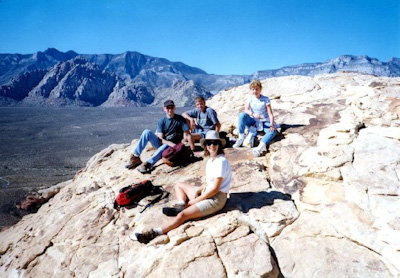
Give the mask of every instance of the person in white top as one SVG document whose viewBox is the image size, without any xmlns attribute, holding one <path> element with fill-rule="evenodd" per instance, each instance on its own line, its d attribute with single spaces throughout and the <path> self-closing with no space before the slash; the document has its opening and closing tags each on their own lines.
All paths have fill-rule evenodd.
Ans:
<svg viewBox="0 0 400 278">
<path fill-rule="evenodd" d="M 207 162 L 206 167 L 206 183 L 199 187 L 189 183 L 185 182 L 178 183 L 175 187 L 177 202 L 173 207 L 164 207 L 162 212 L 168 216 L 175 216 L 172 220 L 158 228 L 154 228 L 142 233 L 134 233 L 134 237 L 140 242 L 146 244 L 159 235 L 168 233 L 171 230 L 176 228 L 188 220 L 203 217 L 219 211 L 225 206 L 228 196 L 232 177 L 230 164 L 224 155 L 223 147 L 226 143 L 224 139 L 220 139 L 219 133 L 214 130 L 210 130 L 200 142 L 204 150 L 204 155 L 210 157 Z"/>
<path fill-rule="evenodd" d="M 239 137 L 233 146 L 235 148 L 241 147 L 245 139 L 244 134 L 246 127 L 249 129 L 251 147 L 253 147 L 254 141 L 257 131 L 264 131 L 265 134 L 262 138 L 260 143 L 257 147 L 252 149 L 253 155 L 257 157 L 261 154 L 277 133 L 276 128 L 279 127 L 274 121 L 274 117 L 271 106 L 270 100 L 267 96 L 261 95 L 262 85 L 259 80 L 253 80 L 248 87 L 251 89 L 252 94 L 245 103 L 244 111 L 239 116 L 238 121 Z"/>
</svg>

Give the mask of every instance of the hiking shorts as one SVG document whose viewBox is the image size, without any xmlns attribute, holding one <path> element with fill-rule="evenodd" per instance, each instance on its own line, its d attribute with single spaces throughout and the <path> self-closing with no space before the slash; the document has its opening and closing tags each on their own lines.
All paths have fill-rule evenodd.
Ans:
<svg viewBox="0 0 400 278">
<path fill-rule="evenodd" d="M 205 138 L 206 134 L 209 130 L 210 129 L 203 130 L 205 129 L 197 129 L 197 128 L 193 130 L 192 133 L 196 134 L 200 134 L 202 140 L 202 138 Z"/>
<path fill-rule="evenodd" d="M 202 216 L 206 216 L 214 213 L 220 210 L 225 206 L 227 199 L 227 193 L 226 193 L 219 191 L 216 195 L 211 198 L 201 201 L 195 204 L 195 206 L 199 209 L 202 214 Z"/>
</svg>

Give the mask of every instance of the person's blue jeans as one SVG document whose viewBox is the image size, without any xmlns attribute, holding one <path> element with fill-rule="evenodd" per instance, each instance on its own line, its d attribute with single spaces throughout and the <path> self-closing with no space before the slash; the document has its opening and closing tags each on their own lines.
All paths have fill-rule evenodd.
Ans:
<svg viewBox="0 0 400 278">
<path fill-rule="evenodd" d="M 134 156 L 140 157 L 140 155 L 145 148 L 148 142 L 149 144 L 149 141 L 152 146 L 152 147 L 156 149 L 155 153 L 152 156 L 147 162 L 153 165 L 162 158 L 162 153 L 168 146 L 168 144 L 161 144 L 161 142 L 159 138 L 156 134 L 151 131 L 147 129 L 145 129 L 142 133 L 138 143 L 135 148 L 133 152 Z"/>
<path fill-rule="evenodd" d="M 239 114 L 238 122 L 239 134 L 244 134 L 246 127 L 255 127 L 256 123 L 256 121 L 246 113 L 244 112 L 243 112 Z M 264 122 L 263 125 L 263 130 L 265 134 L 260 141 L 268 145 L 277 133 L 276 128 L 272 133 L 269 128 L 270 127 L 270 123 L 268 122 Z M 256 135 L 255 133 L 254 136 Z"/>
</svg>

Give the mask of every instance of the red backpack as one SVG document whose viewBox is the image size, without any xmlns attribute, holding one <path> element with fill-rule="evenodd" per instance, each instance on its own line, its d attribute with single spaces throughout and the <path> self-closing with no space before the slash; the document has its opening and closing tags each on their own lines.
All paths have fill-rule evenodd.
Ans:
<svg viewBox="0 0 400 278">
<path fill-rule="evenodd" d="M 169 147 L 162 152 L 162 159 L 164 163 L 172 167 L 188 164 L 192 162 L 193 153 L 191 149 L 182 143 L 178 143 L 173 147 Z"/>
<path fill-rule="evenodd" d="M 138 203 L 140 200 L 148 196 L 159 194 L 160 195 L 148 203 L 145 207 L 141 212 L 163 198 L 168 197 L 169 193 L 165 191 L 159 186 L 154 186 L 151 181 L 145 179 L 144 181 L 124 187 L 120 189 L 118 194 L 114 203 L 114 209 L 118 209 L 121 207 L 131 206 Z"/>
</svg>

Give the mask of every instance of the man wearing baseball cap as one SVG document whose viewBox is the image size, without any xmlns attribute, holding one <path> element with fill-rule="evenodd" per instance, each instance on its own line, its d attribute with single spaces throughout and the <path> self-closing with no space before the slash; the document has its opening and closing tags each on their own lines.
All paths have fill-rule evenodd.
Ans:
<svg viewBox="0 0 400 278">
<path fill-rule="evenodd" d="M 159 120 L 158 123 L 156 133 L 153 133 L 150 129 L 145 129 L 142 133 L 139 141 L 133 151 L 129 163 L 126 168 L 130 169 L 137 168 L 138 171 L 144 174 L 151 172 L 156 162 L 162 158 L 162 152 L 169 146 L 173 147 L 176 144 L 181 142 L 184 137 L 189 143 L 191 149 L 194 150 L 194 145 L 189 132 L 189 127 L 185 119 L 181 115 L 175 114 L 175 103 L 171 100 L 164 101 L 164 110 L 166 115 Z M 140 159 L 141 153 L 149 142 L 156 150 L 150 159 L 143 163 Z"/>
</svg>

